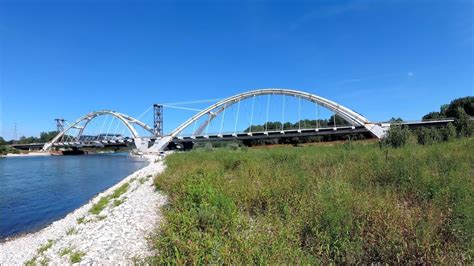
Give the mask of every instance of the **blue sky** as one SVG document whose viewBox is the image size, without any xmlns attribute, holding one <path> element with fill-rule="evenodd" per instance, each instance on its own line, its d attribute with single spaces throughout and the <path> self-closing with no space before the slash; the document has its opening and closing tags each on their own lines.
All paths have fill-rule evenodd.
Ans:
<svg viewBox="0 0 474 266">
<path fill-rule="evenodd" d="M 474 1 L 127 1 L 102 0 L 96 1 L 50 1 L 0 0 L 0 41 L 1 135 L 8 139 L 12 137 L 15 123 L 18 135 L 38 135 L 41 131 L 54 129 L 53 118 L 60 117 L 73 120 L 92 110 L 112 109 L 137 117 L 153 103 L 161 103 L 226 97 L 237 93 L 259 88 L 278 87 L 298 89 L 328 98 L 355 110 L 373 121 L 383 121 L 395 116 L 413 121 L 455 98 L 474 94 Z M 165 131 L 169 131 L 193 113 L 165 110 Z"/>
</svg>

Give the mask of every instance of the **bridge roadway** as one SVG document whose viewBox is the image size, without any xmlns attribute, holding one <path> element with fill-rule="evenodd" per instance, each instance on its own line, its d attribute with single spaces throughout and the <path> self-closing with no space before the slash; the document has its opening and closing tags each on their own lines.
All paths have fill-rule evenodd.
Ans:
<svg viewBox="0 0 474 266">
<path fill-rule="evenodd" d="M 281 130 L 262 132 L 240 133 L 234 134 L 230 133 L 224 134 L 218 134 L 194 136 L 175 137 L 172 142 L 176 143 L 189 142 L 225 141 L 237 140 L 260 139 L 264 139 L 288 137 L 314 136 L 341 135 L 348 135 L 352 134 L 365 133 L 369 136 L 370 134 L 369 130 L 363 126 L 341 126 L 337 127 L 329 127 L 314 129 L 300 129 L 302 130 L 295 129 L 280 131 Z M 449 123 L 455 121 L 452 119 L 445 119 L 447 120 L 429 121 L 421 121 L 398 123 L 401 125 L 405 125 L 412 129 L 424 127 L 440 127 L 445 126 Z M 388 127 L 390 123 L 381 123 L 383 126 Z"/>
<path fill-rule="evenodd" d="M 353 127 L 355 126 L 346 126 L 344 127 L 329 128 L 309 129 L 300 129 L 302 130 L 294 129 L 281 131 L 281 130 L 274 131 L 258 132 L 254 132 L 231 134 L 233 133 L 221 134 L 204 135 L 196 136 L 188 136 L 178 137 L 174 138 L 172 142 L 178 143 L 187 142 L 196 142 L 219 141 L 241 140 L 256 139 L 268 139 L 272 138 L 293 137 L 312 136 L 335 135 L 344 135 L 369 132 L 365 127 L 361 126 Z"/>
<path fill-rule="evenodd" d="M 290 130 L 261 132 L 243 133 L 231 134 L 233 133 L 204 135 L 194 136 L 180 136 L 176 137 L 171 141 L 176 144 L 187 142 L 225 141 L 255 139 L 265 139 L 287 137 L 312 136 L 345 135 L 361 133 L 370 133 L 364 126 L 344 126 L 334 128 L 330 127 L 315 129 L 303 129 L 299 130 L 295 129 Z M 107 140 L 87 142 L 66 142 L 53 144 L 54 147 L 63 148 L 70 148 L 74 147 L 91 148 L 118 147 L 126 147 L 130 144 L 134 144 L 132 139 L 125 139 L 123 140 Z M 449 123 L 455 121 L 452 119 L 444 119 L 446 120 L 408 122 L 400 123 L 400 125 L 405 125 L 412 129 L 424 127 L 441 127 L 445 126 Z M 32 143 L 30 144 L 13 144 L 11 147 L 22 150 L 38 150 L 42 148 L 45 143 Z M 387 127 L 391 124 L 388 123 L 381 123 L 382 126 Z M 150 140 L 156 140 L 156 137 L 151 137 Z"/>
</svg>

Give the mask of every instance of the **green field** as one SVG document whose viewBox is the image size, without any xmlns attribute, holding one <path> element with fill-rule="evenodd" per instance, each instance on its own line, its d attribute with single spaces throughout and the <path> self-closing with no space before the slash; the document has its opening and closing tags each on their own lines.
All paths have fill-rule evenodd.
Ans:
<svg viewBox="0 0 474 266">
<path fill-rule="evenodd" d="M 159 255 L 150 259 L 156 263 L 226 263 L 230 264 L 323 263 L 368 263 L 375 262 L 398 263 L 472 263 L 474 244 L 474 139 L 470 138 L 428 145 L 409 145 L 399 149 L 382 147 L 375 143 L 351 143 L 298 147 L 286 147 L 232 150 L 228 149 L 202 150 L 173 154 L 166 158 L 167 170 L 155 180 L 156 187 L 169 196 L 170 204 L 164 209 L 165 221 L 152 241 Z"/>
</svg>

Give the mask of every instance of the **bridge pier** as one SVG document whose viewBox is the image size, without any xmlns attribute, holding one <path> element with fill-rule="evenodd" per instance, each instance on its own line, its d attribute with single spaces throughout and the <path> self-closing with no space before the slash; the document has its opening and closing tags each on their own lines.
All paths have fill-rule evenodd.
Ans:
<svg viewBox="0 0 474 266">
<path fill-rule="evenodd" d="M 387 126 L 374 124 L 375 123 L 367 123 L 363 126 L 368 130 L 375 136 L 380 139 L 384 137 L 388 131 L 390 127 L 390 125 Z"/>
<path fill-rule="evenodd" d="M 165 150 L 168 145 L 173 139 L 173 137 L 171 136 L 164 136 L 161 138 L 157 139 L 153 145 L 147 149 L 147 152 L 152 153 L 158 153 Z"/>
</svg>

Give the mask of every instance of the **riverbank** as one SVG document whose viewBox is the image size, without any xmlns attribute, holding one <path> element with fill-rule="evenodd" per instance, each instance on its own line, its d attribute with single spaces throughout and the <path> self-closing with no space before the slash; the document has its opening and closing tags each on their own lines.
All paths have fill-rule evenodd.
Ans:
<svg viewBox="0 0 474 266">
<path fill-rule="evenodd" d="M 166 203 L 166 197 L 157 192 L 153 184 L 153 176 L 162 172 L 165 167 L 162 161 L 156 156 L 147 156 L 150 164 L 125 178 L 117 184 L 96 196 L 90 201 L 64 218 L 53 223 L 40 231 L 15 238 L 0 244 L 0 264 L 19 264 L 33 262 L 39 263 L 46 262 L 57 264 L 62 264 L 79 262 L 88 264 L 93 263 L 105 264 L 130 263 L 135 259 L 153 255 L 148 248 L 147 238 L 161 221 L 160 207 Z"/>
</svg>

